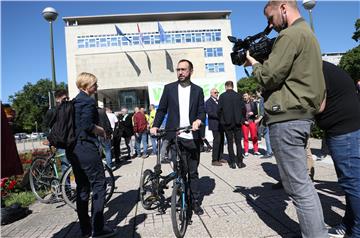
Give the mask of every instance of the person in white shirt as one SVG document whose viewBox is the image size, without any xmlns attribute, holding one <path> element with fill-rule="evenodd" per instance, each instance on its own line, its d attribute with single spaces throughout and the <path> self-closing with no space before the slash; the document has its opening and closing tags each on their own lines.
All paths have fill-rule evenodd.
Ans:
<svg viewBox="0 0 360 238">
<path fill-rule="evenodd" d="M 191 189 L 193 197 L 192 197 L 194 213 L 201 216 L 204 212 L 200 205 L 200 199 L 198 167 L 200 158 L 200 149 L 201 137 L 199 129 L 200 125 L 204 123 L 205 119 L 204 96 L 202 88 L 192 83 L 190 79 L 193 72 L 193 65 L 189 60 L 183 59 L 178 62 L 177 69 L 177 73 L 178 81 L 165 85 L 164 89 L 157 111 L 154 121 L 153 126 L 150 130 L 151 134 L 156 134 L 164 119 L 166 114 L 168 115 L 165 129 L 172 129 L 192 125 L 193 132 L 189 133 L 180 133 L 178 140 L 182 157 L 181 159 L 186 160 L 187 166 L 186 171 L 189 175 Z M 175 139 L 175 132 L 171 133 L 170 132 L 165 136 L 170 141 Z"/>
</svg>

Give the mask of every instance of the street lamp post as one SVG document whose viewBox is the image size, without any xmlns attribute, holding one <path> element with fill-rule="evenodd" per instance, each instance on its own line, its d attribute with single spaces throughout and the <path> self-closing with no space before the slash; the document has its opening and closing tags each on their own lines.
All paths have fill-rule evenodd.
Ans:
<svg viewBox="0 0 360 238">
<path fill-rule="evenodd" d="M 309 11 L 310 24 L 311 28 L 313 31 L 314 33 L 314 29 L 312 15 L 312 10 L 315 6 L 316 4 L 315 0 L 303 0 L 303 6 L 305 9 Z"/>
<path fill-rule="evenodd" d="M 53 33 L 53 28 L 52 24 L 56 19 L 58 15 L 57 11 L 53 8 L 52 7 L 48 7 L 43 10 L 42 14 L 46 21 L 48 21 L 50 26 L 50 45 L 51 57 L 52 77 L 52 92 L 50 104 L 52 108 L 53 107 L 55 106 L 55 101 L 54 94 L 56 86 L 55 64 L 54 55 Z"/>
</svg>

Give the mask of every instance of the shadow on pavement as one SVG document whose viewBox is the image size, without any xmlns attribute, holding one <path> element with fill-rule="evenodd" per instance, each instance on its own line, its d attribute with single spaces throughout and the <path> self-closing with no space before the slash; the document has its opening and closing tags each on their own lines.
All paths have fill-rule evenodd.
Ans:
<svg viewBox="0 0 360 238">
<path fill-rule="evenodd" d="M 140 234 L 136 232 L 137 228 L 138 225 L 144 222 L 147 217 L 147 214 L 138 214 L 138 215 L 130 219 L 129 224 L 126 225 L 122 227 L 118 228 L 118 232 L 116 237 L 127 238 L 140 238 L 141 236 Z"/>
<path fill-rule="evenodd" d="M 290 200 L 289 196 L 285 193 L 283 189 L 278 189 L 274 190 L 272 187 L 273 183 L 265 182 L 267 183 L 262 183 L 262 186 L 252 187 L 248 188 L 240 186 L 236 186 L 235 192 L 243 194 L 246 198 L 247 202 L 254 210 L 262 221 L 269 227 L 283 237 L 290 237 L 294 235 L 298 235 L 300 231 L 299 228 L 299 224 L 287 215 L 285 211 L 287 207 Z M 265 173 L 270 177 L 280 182 L 280 176 L 278 170 L 277 165 L 270 162 L 265 162 L 261 164 L 261 165 Z"/>
<path fill-rule="evenodd" d="M 114 227 L 118 225 L 122 220 L 124 220 L 131 211 L 138 201 L 138 190 L 130 190 L 126 192 L 109 201 L 107 205 L 108 209 L 104 214 L 105 220 L 112 219 L 109 223 L 110 226 Z"/>
<path fill-rule="evenodd" d="M 345 211 L 346 208 L 344 203 L 334 196 L 344 196 L 344 192 L 343 191 L 339 185 L 338 182 L 329 181 L 315 180 L 315 188 L 320 192 L 318 192 L 321 202 L 323 210 L 325 223 L 329 225 L 330 226 L 334 226 L 340 223 L 342 218 L 335 210 L 341 210 Z M 324 195 L 327 194 L 329 195 Z"/>
<path fill-rule="evenodd" d="M 216 184 L 215 181 L 215 179 L 211 178 L 208 176 L 204 176 L 200 178 L 198 183 L 199 187 L 199 189 L 201 192 L 200 204 L 203 201 L 205 196 L 208 196 L 212 194 Z"/>
<path fill-rule="evenodd" d="M 106 222 L 108 225 L 115 228 L 118 224 L 126 218 L 138 201 L 138 190 L 130 190 L 126 192 L 109 201 L 107 205 L 108 209 L 104 214 L 105 222 L 111 218 L 111 221 Z M 136 233 L 137 225 L 141 224 L 146 218 L 146 214 L 140 214 L 135 217 L 132 217 L 126 225 L 121 227 L 117 227 L 118 231 L 117 235 L 114 237 L 140 237 L 140 235 Z M 58 232 L 53 235 L 54 238 L 76 237 L 80 237 L 80 227 L 78 221 L 69 224 Z"/>
<path fill-rule="evenodd" d="M 285 194 L 283 190 L 271 190 L 272 183 L 265 182 L 267 183 L 262 183 L 262 186 L 250 187 L 249 188 L 240 186 L 236 186 L 234 192 L 239 193 L 245 196 L 247 202 L 254 210 L 260 219 L 270 228 L 276 232 L 283 237 L 286 236 L 286 238 L 290 232 L 293 235 L 299 233 L 299 226 L 297 222 L 296 222 L 285 213 L 285 211 L 288 205 L 289 197 Z"/>
<path fill-rule="evenodd" d="M 318 192 L 319 197 L 321 202 L 324 216 L 324 220 L 327 225 L 332 226 L 336 225 L 340 223 L 342 217 L 334 210 L 337 209 L 345 211 L 345 206 L 343 202 L 335 197 L 333 196 L 344 196 L 344 193 L 337 182 L 332 181 L 314 180 L 314 185 Z M 276 165 L 268 162 L 266 162 L 261 164 L 266 174 L 274 179 L 279 181 L 280 179 L 279 173 Z"/>
</svg>

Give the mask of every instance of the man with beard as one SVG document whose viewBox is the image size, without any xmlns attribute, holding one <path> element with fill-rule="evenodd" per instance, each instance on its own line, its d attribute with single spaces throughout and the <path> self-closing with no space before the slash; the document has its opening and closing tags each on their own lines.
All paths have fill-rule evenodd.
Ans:
<svg viewBox="0 0 360 238">
<path fill-rule="evenodd" d="M 198 185 L 199 179 L 198 168 L 200 157 L 200 150 L 201 136 L 198 129 L 205 119 L 204 96 L 202 88 L 192 83 L 190 79 L 193 72 L 193 65 L 189 60 L 183 59 L 179 61 L 176 69 L 177 73 L 178 81 L 165 85 L 164 89 L 154 121 L 153 126 L 150 130 L 151 134 L 156 134 L 163 121 L 166 114 L 168 114 L 166 129 L 174 129 L 181 127 L 192 125 L 192 133 L 181 133 L 178 137 L 179 146 L 181 151 L 181 159 L 186 161 L 187 167 L 185 172 L 189 174 L 190 185 L 192 193 L 193 210 L 196 215 L 202 215 L 204 212 L 200 205 L 200 193 Z M 167 133 L 166 138 L 170 141 L 175 139 L 175 132 L 171 133 Z M 171 153 L 175 153 L 174 148 L 172 144 Z"/>
</svg>

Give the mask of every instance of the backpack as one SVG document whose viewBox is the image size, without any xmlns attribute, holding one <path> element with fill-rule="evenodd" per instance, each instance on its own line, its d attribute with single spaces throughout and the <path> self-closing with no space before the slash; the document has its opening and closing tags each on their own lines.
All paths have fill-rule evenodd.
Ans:
<svg viewBox="0 0 360 238">
<path fill-rule="evenodd" d="M 57 106 L 55 116 L 49 125 L 51 129 L 48 135 L 48 139 L 51 145 L 57 148 L 66 149 L 73 148 L 76 140 L 75 131 L 75 118 L 74 99 L 70 101 L 63 101 Z"/>
</svg>

